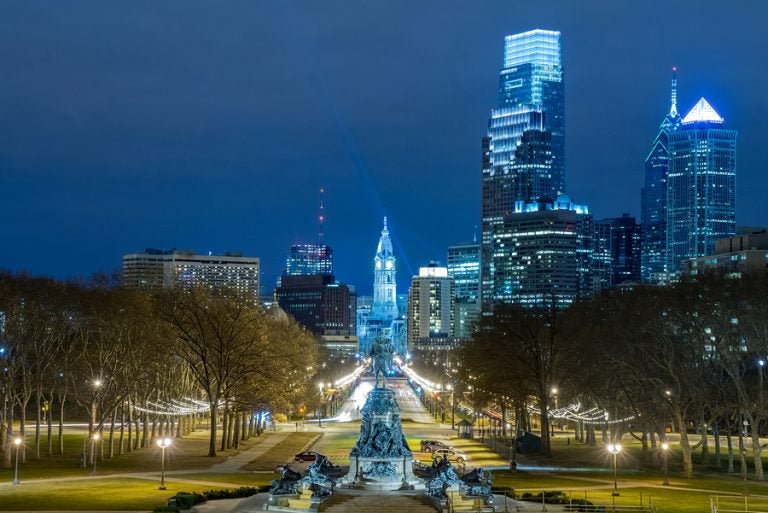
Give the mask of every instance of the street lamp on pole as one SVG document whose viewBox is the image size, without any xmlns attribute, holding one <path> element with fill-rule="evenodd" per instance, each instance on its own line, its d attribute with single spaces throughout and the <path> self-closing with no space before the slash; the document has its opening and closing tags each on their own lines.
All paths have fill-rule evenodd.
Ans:
<svg viewBox="0 0 768 513">
<path fill-rule="evenodd" d="M 668 452 L 670 447 L 668 443 L 664 441 L 661 446 L 663 457 L 664 480 L 662 484 L 666 486 L 670 485 L 668 478 Z"/>
<path fill-rule="evenodd" d="M 164 470 L 165 466 L 164 461 L 165 449 L 171 445 L 172 439 L 168 437 L 157 440 L 157 444 L 161 449 L 161 482 L 158 490 L 166 490 L 164 479 Z"/>
<path fill-rule="evenodd" d="M 18 477 L 19 465 L 19 453 L 20 447 L 22 443 L 22 438 L 18 437 L 14 439 L 15 450 L 16 452 L 15 459 L 15 468 L 14 479 L 11 485 L 21 485 Z"/>
<path fill-rule="evenodd" d="M 555 410 L 559 409 L 558 408 L 558 391 L 557 387 L 552 387 L 551 389 L 551 393 L 553 397 L 555 405 Z M 554 415 L 553 417 L 550 421 L 551 427 L 551 436 L 555 437 L 555 428 Z"/>
<path fill-rule="evenodd" d="M 606 449 L 612 454 L 613 458 L 614 482 L 614 488 L 612 494 L 614 497 L 620 495 L 618 490 L 617 483 L 617 457 L 622 448 L 621 444 L 617 443 L 618 444 L 609 444 Z"/>
<path fill-rule="evenodd" d="M 99 433 L 94 433 L 92 436 L 92 450 L 93 466 L 91 474 L 93 476 L 97 475 L 96 474 L 97 459 L 96 452 L 96 444 L 100 437 Z"/>
<path fill-rule="evenodd" d="M 324 383 L 320 383 L 318 384 L 319 392 L 319 397 L 320 397 L 317 410 L 318 412 L 318 427 L 322 427 L 322 409 L 323 395 Z"/>
</svg>

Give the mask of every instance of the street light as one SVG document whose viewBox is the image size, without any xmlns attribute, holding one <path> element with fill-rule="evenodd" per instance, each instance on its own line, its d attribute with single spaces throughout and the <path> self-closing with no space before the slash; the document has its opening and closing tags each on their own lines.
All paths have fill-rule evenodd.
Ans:
<svg viewBox="0 0 768 513">
<path fill-rule="evenodd" d="M 611 496 L 620 496 L 617 485 L 617 458 L 618 454 L 622 449 L 622 445 L 617 443 L 618 444 L 609 444 L 606 449 L 612 454 L 613 458 L 614 482 L 614 488 Z"/>
<path fill-rule="evenodd" d="M 663 485 L 668 486 L 670 485 L 668 478 L 668 451 L 670 447 L 668 443 L 664 442 L 661 446 L 663 457 L 664 478 Z"/>
<path fill-rule="evenodd" d="M 555 410 L 559 409 L 558 408 L 558 391 L 557 387 L 552 387 L 551 389 L 551 393 L 553 397 L 555 404 Z M 551 421 L 551 436 L 555 437 L 555 422 L 554 415 Z"/>
<path fill-rule="evenodd" d="M 21 485 L 18 477 L 19 465 L 19 453 L 20 447 L 22 443 L 22 438 L 18 437 L 14 439 L 14 443 L 16 450 L 16 454 L 14 479 L 11 485 Z"/>
<path fill-rule="evenodd" d="M 172 439 L 167 437 L 157 440 L 157 444 L 161 449 L 161 482 L 158 490 L 166 490 L 164 479 L 164 466 L 165 468 L 164 461 L 165 449 L 171 445 Z"/>
<path fill-rule="evenodd" d="M 320 397 L 320 401 L 319 402 L 317 412 L 318 410 L 318 427 L 322 427 L 322 409 L 323 393 L 324 383 L 319 383 L 318 385 Z"/>
<path fill-rule="evenodd" d="M 93 468 L 91 474 L 93 476 L 97 475 L 96 474 L 97 459 L 95 450 L 96 444 L 100 437 L 99 433 L 94 433 L 92 436 L 92 448 Z"/>
</svg>

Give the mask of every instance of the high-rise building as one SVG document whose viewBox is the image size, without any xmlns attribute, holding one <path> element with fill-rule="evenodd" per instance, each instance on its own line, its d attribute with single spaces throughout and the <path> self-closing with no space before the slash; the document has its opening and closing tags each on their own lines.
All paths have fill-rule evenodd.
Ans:
<svg viewBox="0 0 768 513">
<path fill-rule="evenodd" d="M 433 341 L 437 340 L 440 345 L 444 345 L 444 341 L 454 336 L 454 279 L 448 275 L 448 268 L 439 266 L 433 262 L 427 266 L 419 268 L 419 274 L 412 278 L 409 294 L 408 311 L 408 345 L 411 350 L 418 349 L 420 345 L 433 345 Z"/>
<path fill-rule="evenodd" d="M 359 354 L 367 355 L 370 350 L 373 339 L 381 335 L 386 336 L 390 338 L 396 353 L 404 355 L 407 353 L 406 321 L 399 311 L 397 303 L 396 275 L 397 271 L 397 262 L 394 254 L 393 247 L 385 216 L 383 227 L 374 258 L 374 293 L 369 310 L 358 311 L 357 333 L 359 342 Z"/>
<path fill-rule="evenodd" d="M 447 263 L 448 275 L 454 278 L 455 303 L 454 324 L 454 333 L 457 338 L 470 338 L 473 326 L 480 314 L 480 243 L 471 243 L 455 245 L 448 248 Z"/>
<path fill-rule="evenodd" d="M 543 199 L 533 203 L 518 202 L 515 213 L 505 217 L 503 222 L 494 232 L 490 266 L 494 273 L 493 280 L 494 287 L 490 292 L 496 302 L 510 302 L 532 307 L 551 308 L 565 308 L 577 298 L 591 295 L 594 290 L 592 271 L 593 239 L 593 221 L 587 206 L 575 204 L 567 195 L 561 195 L 555 200 Z"/>
<path fill-rule="evenodd" d="M 274 290 L 274 299 L 283 310 L 293 316 L 297 322 L 305 327 L 314 334 L 322 337 L 327 336 L 347 336 L 355 334 L 356 314 L 356 305 L 354 289 L 344 284 L 336 282 L 333 275 L 323 274 L 309 275 L 283 276 L 280 285 Z"/>
<path fill-rule="evenodd" d="M 189 287 L 200 286 L 207 287 L 218 293 L 231 293 L 252 300 L 255 305 L 259 303 L 259 276 L 260 268 L 259 259 L 254 257 L 244 257 L 239 254 L 229 253 L 222 255 L 198 255 L 191 251 L 175 250 L 166 251 L 154 249 L 148 249 L 141 253 L 128 254 L 123 257 L 122 284 L 127 288 L 157 291 L 174 287 Z"/>
<path fill-rule="evenodd" d="M 333 254 L 330 246 L 323 244 L 298 244 L 291 246 L 289 255 L 286 260 L 285 276 L 314 275 L 329 275 L 333 274 Z"/>
<path fill-rule="evenodd" d="M 626 283 L 639 283 L 641 278 L 641 251 L 640 246 L 641 234 L 640 227 L 636 222 L 635 218 L 626 213 L 622 217 L 605 219 L 595 222 L 593 265 L 594 273 L 599 282 L 596 288 L 602 290 Z"/>
<path fill-rule="evenodd" d="M 687 260 L 683 262 L 682 273 L 693 277 L 710 272 L 718 272 L 733 278 L 738 278 L 747 273 L 765 272 L 768 268 L 768 228 L 749 228 L 745 227 L 739 229 L 738 235 L 716 241 L 713 254 Z"/>
<path fill-rule="evenodd" d="M 679 127 L 682 118 L 677 111 L 677 70 L 674 66 L 671 87 L 671 103 L 669 112 L 664 118 L 645 161 L 645 181 L 641 193 L 641 220 L 642 238 L 641 265 L 642 281 L 648 283 L 661 283 L 667 280 L 666 242 L 667 188 L 667 180 L 669 160 L 669 135 Z"/>
<path fill-rule="evenodd" d="M 670 158 L 667 185 L 667 222 L 666 247 L 667 271 L 672 275 L 679 274 L 681 263 L 685 260 L 711 254 L 714 250 L 715 241 L 733 236 L 736 228 L 735 213 L 736 147 L 737 131 L 723 129 L 723 119 L 705 99 L 701 98 L 682 120 L 680 125 L 669 137 Z"/>
<path fill-rule="evenodd" d="M 514 212 L 516 201 L 533 202 L 544 196 L 554 198 L 565 189 L 564 96 L 563 73 L 559 32 L 538 29 L 505 37 L 504 60 L 500 75 L 498 105 L 492 111 L 487 135 L 482 142 L 482 188 L 481 211 L 482 222 L 481 295 L 483 308 L 488 310 L 497 299 L 492 294 L 498 287 L 494 284 L 491 253 L 495 229 L 504 222 L 504 217 Z"/>
</svg>

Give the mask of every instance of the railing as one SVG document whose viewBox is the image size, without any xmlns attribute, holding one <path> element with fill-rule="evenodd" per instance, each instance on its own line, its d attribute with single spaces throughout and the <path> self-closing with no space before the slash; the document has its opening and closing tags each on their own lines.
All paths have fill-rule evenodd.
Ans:
<svg viewBox="0 0 768 513">
<path fill-rule="evenodd" d="M 711 513 L 768 513 L 768 498 L 761 497 L 739 496 L 731 495 L 733 496 L 710 496 L 710 507 Z"/>
</svg>

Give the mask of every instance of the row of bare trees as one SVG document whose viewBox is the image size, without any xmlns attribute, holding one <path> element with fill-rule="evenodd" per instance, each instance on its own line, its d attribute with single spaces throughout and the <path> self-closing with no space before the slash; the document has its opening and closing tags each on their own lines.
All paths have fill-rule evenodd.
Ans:
<svg viewBox="0 0 768 513">
<path fill-rule="evenodd" d="M 178 290 L 156 295 L 122 289 L 100 279 L 84 284 L 0 272 L 0 455 L 5 466 L 10 465 L 12 440 L 16 435 L 26 439 L 21 457 L 39 459 L 44 452 L 51 455 L 64 453 L 65 422 L 87 422 L 86 440 L 96 433 L 103 433 L 102 451 L 109 457 L 149 445 L 156 436 L 182 435 L 193 429 L 199 417 L 183 405 L 207 404 L 211 433 L 209 456 L 217 455 L 217 424 L 222 424 L 221 446 L 222 450 L 253 433 L 253 412 L 264 409 L 275 411 L 288 410 L 300 400 L 310 378 L 315 356 L 313 338 L 280 311 L 266 311 L 234 295 L 214 294 L 205 289 Z"/>
<path fill-rule="evenodd" d="M 768 366 L 768 273 L 758 273 L 738 279 L 712 274 L 664 287 L 639 286 L 631 289 L 616 290 L 573 304 L 568 310 L 523 308 L 515 305 L 498 306 L 493 315 L 483 318 L 473 339 L 460 350 L 455 361 L 464 381 L 475 386 L 475 398 L 514 408 L 524 416 L 529 404 L 541 409 L 542 450 L 549 454 L 549 414 L 555 392 L 560 399 L 560 407 L 568 401 L 578 401 L 584 410 L 594 407 L 609 412 L 607 422 L 579 426 L 578 437 L 594 443 L 596 427 L 607 442 L 629 431 L 642 441 L 644 449 L 654 449 L 670 427 L 679 433 L 684 476 L 693 477 L 693 450 L 700 450 L 701 463 L 734 471 L 734 460 L 738 461 L 742 475 L 747 476 L 746 448 L 750 446 L 755 479 L 764 481 L 759 435 L 767 432 L 768 398 L 764 392 L 764 366 Z"/>
</svg>

